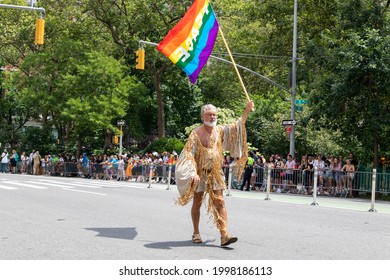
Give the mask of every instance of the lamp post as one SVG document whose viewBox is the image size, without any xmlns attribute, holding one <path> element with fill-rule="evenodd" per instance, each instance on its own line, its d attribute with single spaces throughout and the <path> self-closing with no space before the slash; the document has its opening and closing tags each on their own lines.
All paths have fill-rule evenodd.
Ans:
<svg viewBox="0 0 390 280">
<path fill-rule="evenodd" d="M 122 137 L 123 135 L 122 126 L 125 125 L 125 121 L 123 120 L 119 120 L 121 121 L 118 121 L 117 125 L 120 126 L 120 132 L 119 147 L 119 155 L 122 155 Z"/>
</svg>

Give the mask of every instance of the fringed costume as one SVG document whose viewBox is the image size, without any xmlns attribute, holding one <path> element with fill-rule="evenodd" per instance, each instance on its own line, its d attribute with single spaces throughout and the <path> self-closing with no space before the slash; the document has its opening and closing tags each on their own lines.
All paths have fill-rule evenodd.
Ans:
<svg viewBox="0 0 390 280">
<path fill-rule="evenodd" d="M 235 166 L 235 173 L 240 178 L 247 159 L 247 148 L 245 123 L 239 119 L 236 123 L 228 125 L 215 126 L 216 131 L 215 138 L 210 139 L 210 147 L 208 148 L 203 146 L 198 135 L 195 130 L 191 132 L 186 144 L 177 161 L 175 174 L 177 187 L 180 194 L 177 203 L 184 206 L 193 198 L 195 192 L 204 192 L 203 200 L 209 195 L 207 211 L 210 216 L 219 230 L 221 229 L 220 222 L 221 218 L 214 204 L 216 197 L 213 190 L 224 190 L 226 187 L 223 170 L 223 150 L 230 152 L 231 157 L 240 159 Z M 197 185 L 193 184 L 192 177 L 197 174 L 201 182 Z"/>
</svg>

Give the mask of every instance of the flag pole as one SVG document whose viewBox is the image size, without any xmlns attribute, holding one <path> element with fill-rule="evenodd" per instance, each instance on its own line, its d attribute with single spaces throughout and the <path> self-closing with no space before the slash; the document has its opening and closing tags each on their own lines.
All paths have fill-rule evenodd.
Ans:
<svg viewBox="0 0 390 280">
<path fill-rule="evenodd" d="M 243 82 L 240 74 L 236 64 L 232 55 L 229 47 L 222 31 L 221 27 L 219 25 L 219 31 L 222 37 L 227 50 L 233 65 L 235 69 L 239 79 L 244 91 L 246 96 L 247 102 L 249 102 L 251 101 L 249 95 Z M 254 108 L 251 109 L 254 110 Z"/>
</svg>

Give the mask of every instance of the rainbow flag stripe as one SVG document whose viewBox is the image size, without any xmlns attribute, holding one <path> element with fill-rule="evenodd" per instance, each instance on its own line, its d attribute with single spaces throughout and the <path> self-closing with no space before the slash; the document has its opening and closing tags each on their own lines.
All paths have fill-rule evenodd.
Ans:
<svg viewBox="0 0 390 280">
<path fill-rule="evenodd" d="M 209 0 L 195 0 L 184 16 L 168 33 L 166 37 L 161 41 L 156 49 L 169 58 L 172 62 L 180 67 L 187 75 L 192 83 L 195 83 L 200 72 L 210 56 L 213 49 L 218 32 L 219 26 Z"/>
</svg>

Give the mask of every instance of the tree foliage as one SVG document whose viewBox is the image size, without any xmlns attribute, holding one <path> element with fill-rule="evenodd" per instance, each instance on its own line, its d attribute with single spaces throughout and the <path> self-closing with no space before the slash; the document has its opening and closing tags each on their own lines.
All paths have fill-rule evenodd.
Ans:
<svg viewBox="0 0 390 280">
<path fill-rule="evenodd" d="M 0 66 L 8 65 L 18 68 L 17 72 L 0 71 L 0 82 L 3 94 L 0 100 L 0 141 L 16 147 L 27 137 L 23 126 L 31 119 L 41 124 L 44 141 L 59 141 L 67 147 L 92 145 L 91 149 L 109 148 L 111 135 L 118 133 L 116 123 L 119 118 L 125 120 L 124 146 L 137 146 L 141 149 L 162 136 L 185 139 L 189 130 L 198 122 L 201 105 L 212 103 L 226 113 L 226 119 L 234 119 L 241 115 L 245 107 L 245 95 L 232 65 L 211 58 L 200 74 L 196 85 L 192 85 L 183 72 L 152 46 L 144 45 L 146 52 L 145 71 L 135 70 L 135 52 L 140 46 L 140 40 L 158 43 L 182 17 L 193 1 L 189 0 L 100 0 L 74 1 L 39 0 L 38 5 L 46 9 L 45 45 L 34 46 L 34 28 L 36 13 L 0 8 Z M 379 155 L 390 153 L 389 120 L 390 47 L 389 30 L 389 1 L 373 0 L 299 0 L 298 5 L 298 43 L 297 98 L 310 100 L 302 112 L 297 112 L 296 143 L 297 155 L 320 152 L 331 155 L 353 151 L 363 160 L 375 162 Z M 236 62 L 262 75 L 287 88 L 291 68 L 293 29 L 293 1 L 213 0 L 212 4 L 225 37 Z M 247 71 L 239 71 L 257 110 L 248 118 L 248 141 L 263 154 L 288 153 L 289 145 L 281 120 L 290 118 L 291 98 L 288 92 Z M 230 60 L 223 41 L 218 35 L 213 55 Z M 3 1 L 3 3 L 25 5 L 25 0 Z M 58 140 L 50 136 L 53 130 L 58 131 Z M 225 115 L 218 118 L 224 123 Z"/>
</svg>

